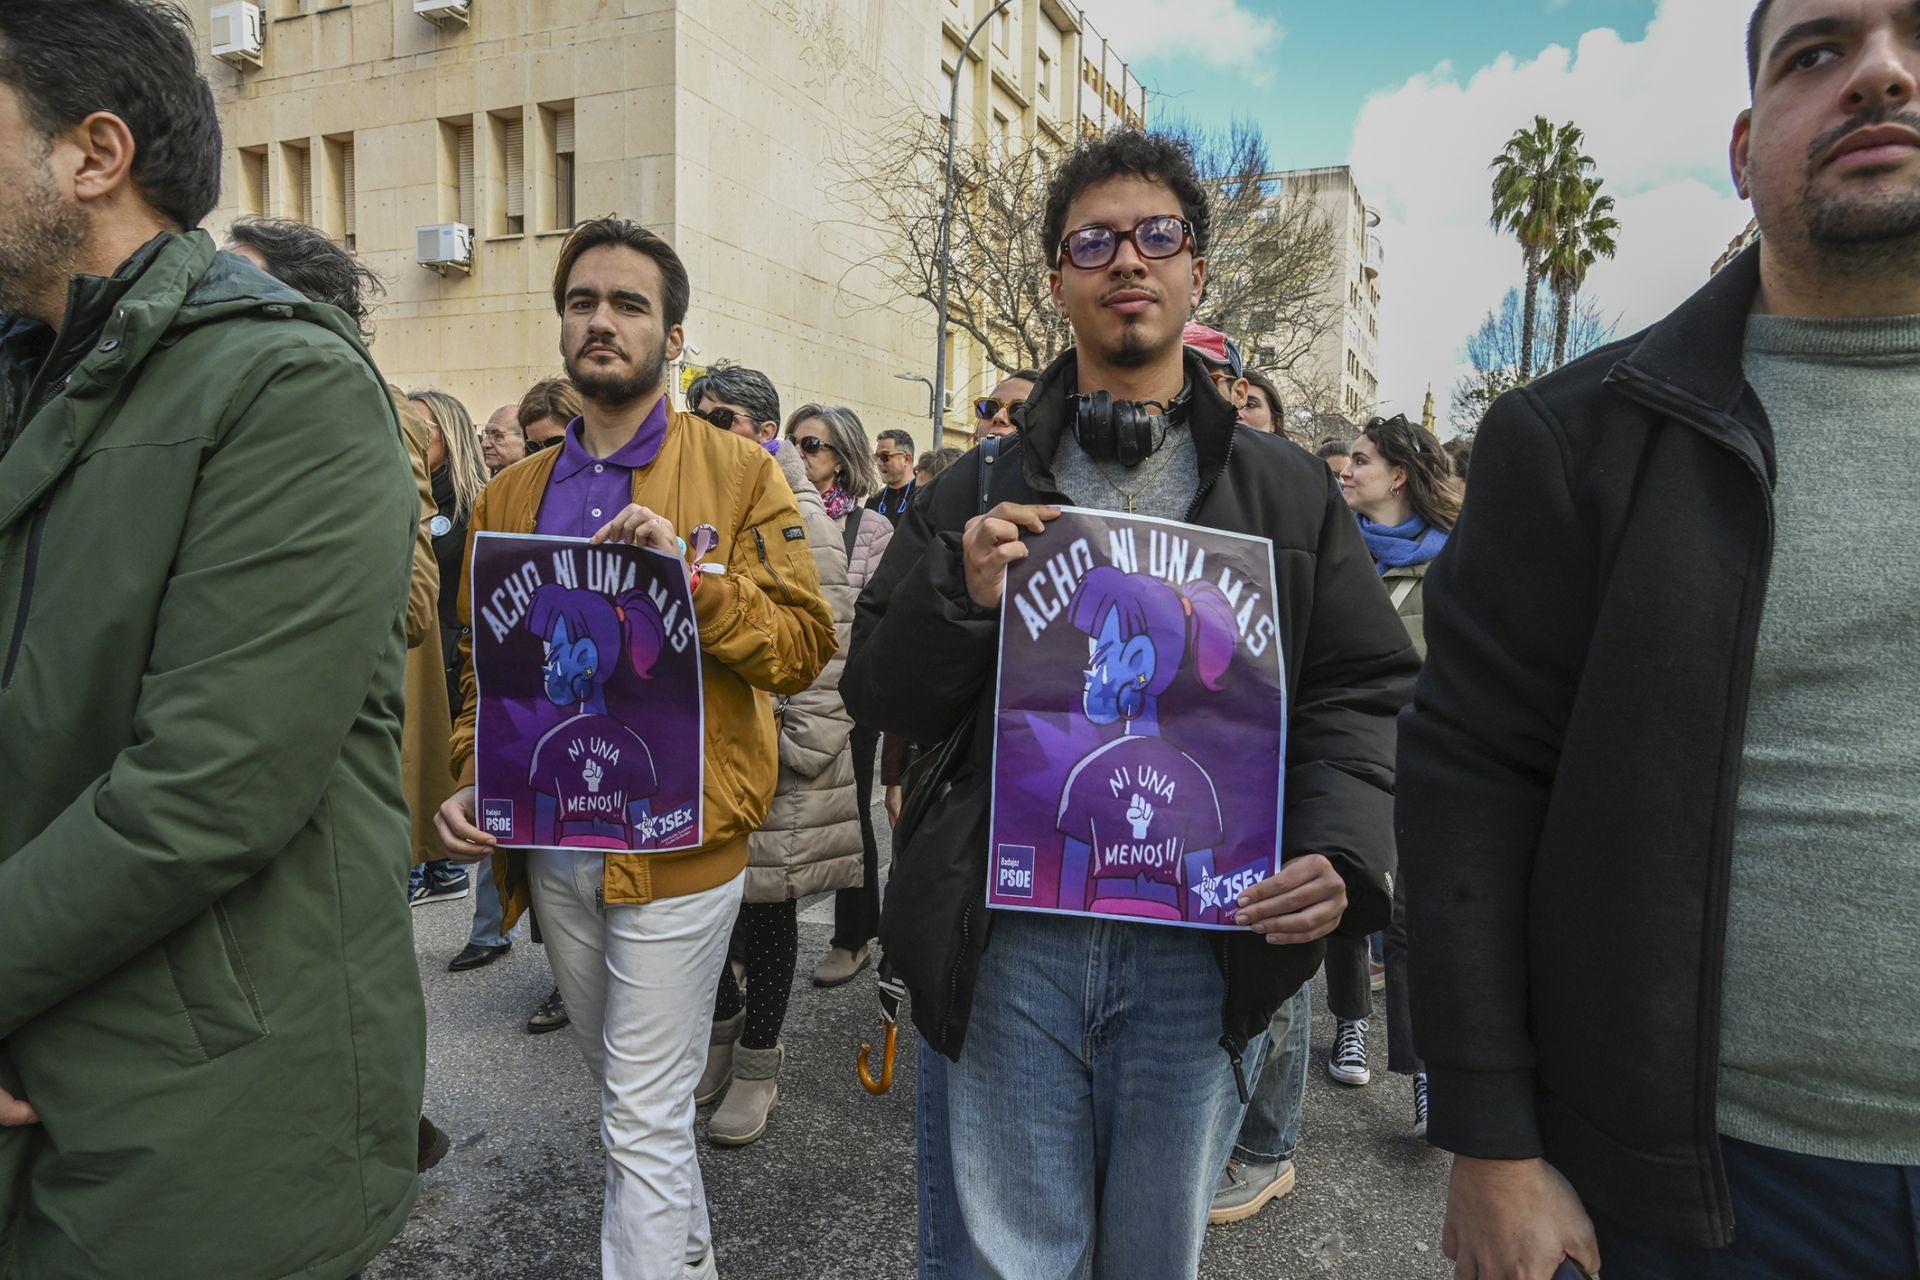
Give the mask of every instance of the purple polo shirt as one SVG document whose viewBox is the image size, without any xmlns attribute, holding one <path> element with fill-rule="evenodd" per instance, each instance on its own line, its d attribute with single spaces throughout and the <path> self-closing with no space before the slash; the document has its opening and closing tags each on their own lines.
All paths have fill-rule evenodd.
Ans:
<svg viewBox="0 0 1920 1280">
<path fill-rule="evenodd" d="M 592 456 L 582 442 L 583 420 L 577 417 L 570 424 L 538 513 L 534 532 L 541 535 L 589 538 L 632 502 L 632 472 L 650 466 L 662 449 L 668 425 L 667 399 L 664 395 L 627 444 L 603 459 Z"/>
</svg>

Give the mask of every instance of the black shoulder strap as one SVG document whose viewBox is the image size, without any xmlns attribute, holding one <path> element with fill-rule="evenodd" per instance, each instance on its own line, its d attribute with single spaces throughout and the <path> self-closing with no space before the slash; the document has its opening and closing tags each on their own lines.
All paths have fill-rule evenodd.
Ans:
<svg viewBox="0 0 1920 1280">
<path fill-rule="evenodd" d="M 992 508 L 991 492 L 993 468 L 1000 453 L 1003 436 L 989 436 L 978 446 L 980 453 L 978 514 L 985 515 Z"/>
<path fill-rule="evenodd" d="M 847 514 L 843 528 L 843 535 L 845 550 L 848 562 L 852 563 L 860 525 L 864 509 L 856 505 Z"/>
</svg>

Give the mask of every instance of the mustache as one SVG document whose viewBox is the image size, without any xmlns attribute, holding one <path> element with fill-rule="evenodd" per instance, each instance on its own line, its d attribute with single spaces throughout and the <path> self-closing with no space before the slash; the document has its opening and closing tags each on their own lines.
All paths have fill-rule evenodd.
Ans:
<svg viewBox="0 0 1920 1280">
<path fill-rule="evenodd" d="M 628 358 L 628 353 L 610 338 L 590 336 L 581 346 L 576 353 L 576 359 L 584 359 L 587 349 L 595 347 L 603 347 L 613 352 L 623 358 Z"/>
<path fill-rule="evenodd" d="M 1102 293 L 1098 301 L 1102 306 L 1119 292 L 1140 293 L 1155 301 L 1163 299 L 1161 291 L 1142 281 L 1121 283 Z"/>
<path fill-rule="evenodd" d="M 1815 138 L 1809 147 L 1807 159 L 1809 170 L 1819 168 L 1826 156 L 1845 138 L 1861 130 L 1891 124 L 1905 127 L 1920 135 L 1920 112 L 1898 109 L 1884 105 L 1863 110 L 1839 125 Z"/>
</svg>

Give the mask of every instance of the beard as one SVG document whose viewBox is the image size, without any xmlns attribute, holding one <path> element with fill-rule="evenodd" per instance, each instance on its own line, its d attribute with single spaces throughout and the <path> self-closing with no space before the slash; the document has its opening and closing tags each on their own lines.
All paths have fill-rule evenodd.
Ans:
<svg viewBox="0 0 1920 1280">
<path fill-rule="evenodd" d="M 1818 173 L 1830 151 L 1849 135 L 1862 129 L 1893 123 L 1920 132 L 1920 114 L 1883 107 L 1860 112 L 1841 125 L 1821 135 L 1809 146 L 1806 181 L 1800 193 L 1800 218 L 1812 247 L 1832 258 L 1869 258 L 1882 263 L 1886 253 L 1906 247 L 1909 252 L 1920 252 L 1920 183 L 1910 182 L 1900 189 L 1851 191 L 1838 195 L 1819 196 L 1814 189 Z M 1865 181 L 1872 181 L 1871 170 L 1855 175 Z"/>
<path fill-rule="evenodd" d="M 631 373 L 599 372 L 582 368 L 574 357 L 566 360 L 566 371 L 570 380 L 583 398 L 600 406 L 615 407 L 633 403 L 657 393 L 663 382 L 667 364 L 667 340 L 664 335 L 651 358 L 637 366 Z M 598 345 L 612 345 L 604 342 Z"/>
<path fill-rule="evenodd" d="M 91 220 L 80 206 L 62 199 L 50 173 L 51 146 L 43 143 L 33 164 L 34 178 L 24 195 L 9 201 L 10 207 L 0 219 L 0 311 L 29 315 L 52 324 L 60 317 L 39 315 L 35 311 L 51 298 L 58 300 L 91 231 Z"/>
</svg>

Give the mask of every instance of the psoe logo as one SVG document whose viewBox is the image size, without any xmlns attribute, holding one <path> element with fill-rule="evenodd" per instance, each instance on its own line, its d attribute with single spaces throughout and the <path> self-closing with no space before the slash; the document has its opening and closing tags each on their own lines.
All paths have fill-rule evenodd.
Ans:
<svg viewBox="0 0 1920 1280">
<path fill-rule="evenodd" d="M 481 829 L 491 835 L 502 838 L 511 838 L 514 833 L 514 808 L 512 800 L 490 799 L 482 801 L 480 817 Z"/>
<path fill-rule="evenodd" d="M 1003 844 L 999 846 L 996 858 L 994 884 L 996 897 L 1032 899 L 1034 890 L 1035 847 Z"/>
</svg>

